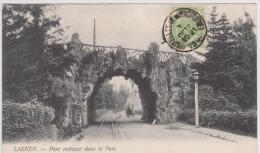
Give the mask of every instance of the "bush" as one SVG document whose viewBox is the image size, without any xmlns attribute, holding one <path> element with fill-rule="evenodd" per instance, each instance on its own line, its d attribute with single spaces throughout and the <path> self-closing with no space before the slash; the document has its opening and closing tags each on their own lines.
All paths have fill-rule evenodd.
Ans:
<svg viewBox="0 0 260 153">
<path fill-rule="evenodd" d="M 234 112 L 240 110 L 241 110 L 241 108 L 238 104 L 234 103 L 230 100 L 230 95 L 221 91 L 216 90 L 214 91 L 212 87 L 208 85 L 200 85 L 199 88 L 199 101 L 200 105 L 199 106 L 202 111 L 216 110 L 221 111 L 229 111 Z M 183 105 L 184 108 L 192 109 L 195 107 L 194 104 L 194 87 L 192 87 L 188 92 L 187 90 L 188 94 L 186 96 L 186 100 Z"/>
<path fill-rule="evenodd" d="M 10 102 L 3 102 L 3 118 L 2 122 L 3 126 L 3 140 L 16 140 L 22 138 L 22 137 L 35 138 L 38 136 L 39 139 L 44 139 L 50 136 L 42 133 L 52 133 L 49 135 L 56 134 L 54 133 L 58 131 L 54 125 L 51 125 L 51 121 L 55 118 L 54 109 L 50 108 L 51 107 L 44 106 L 38 103 L 35 104 L 29 103 L 22 104 Z"/>
<path fill-rule="evenodd" d="M 28 140 L 30 141 L 41 140 L 39 141 L 46 140 L 50 140 L 54 141 L 58 140 L 59 133 L 59 129 L 55 126 L 57 125 L 51 124 L 53 125 L 48 125 L 42 126 L 38 128 L 26 131 L 23 133 L 19 133 L 19 137 L 15 137 L 17 138 L 16 141 L 18 140 L 19 141 L 23 140 L 28 141 Z"/>
<path fill-rule="evenodd" d="M 239 111 L 235 112 L 223 111 L 210 110 L 212 111 L 206 111 L 200 112 L 200 125 L 204 127 L 218 128 L 219 129 L 240 134 L 248 135 L 256 137 L 257 133 L 257 113 L 255 110 L 247 111 Z M 194 124 L 195 123 L 194 110 L 187 110 L 189 111 L 185 111 L 179 116 L 178 120 L 186 122 L 190 124 Z"/>
<path fill-rule="evenodd" d="M 239 105 L 229 102 L 229 101 L 226 97 L 227 95 L 220 91 L 213 91 L 213 89 L 211 86 L 207 85 L 200 85 L 199 89 L 199 93 L 200 109 L 204 110 L 205 111 L 211 110 L 226 111 L 236 111 L 240 109 Z"/>
</svg>

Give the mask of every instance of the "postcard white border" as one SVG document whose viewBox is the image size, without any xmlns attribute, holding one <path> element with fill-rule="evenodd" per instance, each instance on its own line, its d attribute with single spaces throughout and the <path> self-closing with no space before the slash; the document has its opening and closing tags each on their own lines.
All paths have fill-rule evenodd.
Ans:
<svg viewBox="0 0 260 153">
<path fill-rule="evenodd" d="M 2 28 L 2 4 L 5 3 L 26 4 L 41 4 L 45 3 L 58 4 L 109 4 L 107 3 L 116 4 L 118 3 L 123 4 L 129 4 L 127 3 L 134 4 L 132 3 L 141 4 L 146 4 L 150 3 L 155 4 L 164 4 L 171 3 L 182 4 L 203 3 L 217 4 L 224 3 L 222 4 L 237 3 L 241 3 L 248 4 L 252 3 L 257 4 L 257 81 L 257 96 L 258 94 L 257 101 L 257 126 L 258 124 L 257 133 L 257 153 L 260 153 L 260 143 L 259 139 L 260 119 L 259 111 L 260 107 L 260 97 L 259 99 L 260 93 L 260 89 L 259 91 L 260 83 L 260 53 L 259 55 L 260 47 L 259 39 L 260 33 L 260 18 L 259 20 L 260 12 L 260 1 L 258 0 L 159 0 L 108 0 L 0 0 L 1 11 L 0 12 L 0 23 Z M 1 96 L 0 105 L 0 112 L 2 112 L 2 75 L 0 75 L 0 98 Z M 1 147 L 2 145 L 2 123 L 1 121 L 0 123 L 0 137 Z M 0 32 L 0 45 L 1 49 L 0 52 L 2 56 L 2 31 L 2 29 Z M 2 57 L 1 55 L 0 58 L 0 74 L 2 74 Z M 2 121 L 2 113 L 0 113 L 0 120 Z M 1 153 L 3 151 L 1 150 L 0 150 Z"/>
</svg>

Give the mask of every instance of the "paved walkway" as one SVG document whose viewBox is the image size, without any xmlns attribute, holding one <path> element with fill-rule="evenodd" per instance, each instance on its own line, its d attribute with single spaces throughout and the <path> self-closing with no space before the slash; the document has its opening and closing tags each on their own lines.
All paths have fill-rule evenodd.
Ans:
<svg viewBox="0 0 260 153">
<path fill-rule="evenodd" d="M 240 135 L 232 133 L 219 130 L 215 129 L 208 128 L 202 127 L 196 128 L 195 126 L 189 125 L 185 123 L 175 122 L 177 123 L 172 123 L 167 125 L 169 126 L 165 128 L 174 129 L 180 129 L 189 131 L 205 135 L 213 137 L 220 139 L 221 139 L 232 142 L 241 143 L 250 141 L 254 141 L 257 139 L 252 137 Z"/>
<path fill-rule="evenodd" d="M 82 143 L 88 142 L 92 142 L 104 144 L 111 144 L 117 148 L 118 153 L 187 153 L 256 153 L 256 138 L 239 135 L 226 132 L 214 129 L 205 128 L 203 127 L 197 128 L 194 126 L 183 123 L 178 122 L 164 125 L 160 125 L 156 124 L 154 125 L 146 123 L 140 121 L 140 116 L 129 117 L 125 117 L 124 112 L 112 115 L 110 111 L 109 114 L 104 114 L 100 119 L 102 120 L 106 119 L 113 120 L 117 120 L 120 125 L 122 133 L 125 133 L 121 138 L 116 140 L 111 137 L 111 126 L 104 125 L 101 130 L 96 130 L 101 126 L 97 125 L 93 125 L 83 131 L 80 135 L 75 137 L 70 140 L 70 142 Z"/>
</svg>

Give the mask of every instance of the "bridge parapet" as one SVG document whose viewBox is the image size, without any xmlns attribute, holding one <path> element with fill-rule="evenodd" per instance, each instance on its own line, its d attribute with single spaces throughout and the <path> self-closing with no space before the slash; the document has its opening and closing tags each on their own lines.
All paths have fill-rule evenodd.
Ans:
<svg viewBox="0 0 260 153">
<path fill-rule="evenodd" d="M 129 48 L 124 48 L 120 46 L 114 47 L 116 46 L 108 46 L 96 45 L 96 46 L 89 44 L 81 43 L 77 43 L 77 44 L 80 48 L 82 52 L 86 54 L 90 52 L 101 52 L 105 54 L 108 53 L 115 53 L 119 51 L 123 51 L 127 53 L 127 57 L 130 58 L 135 58 L 139 59 L 142 54 L 147 53 L 152 51 L 146 50 L 135 49 Z M 158 60 L 161 62 L 164 62 L 168 60 L 173 56 L 177 56 L 184 61 L 185 61 L 185 56 L 184 54 L 180 52 L 166 51 L 158 51 L 157 55 L 156 55 Z M 74 44 L 70 42 L 68 43 L 60 44 L 56 44 L 58 45 L 66 50 L 73 48 Z"/>
</svg>

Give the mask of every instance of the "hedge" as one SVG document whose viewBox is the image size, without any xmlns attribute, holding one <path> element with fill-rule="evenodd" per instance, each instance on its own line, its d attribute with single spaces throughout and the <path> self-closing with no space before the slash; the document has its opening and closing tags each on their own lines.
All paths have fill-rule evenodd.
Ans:
<svg viewBox="0 0 260 153">
<path fill-rule="evenodd" d="M 217 90 L 214 91 L 212 86 L 207 85 L 200 85 L 199 88 L 199 103 L 200 110 L 205 111 L 213 110 L 224 111 L 228 111 L 235 112 L 242 109 L 238 104 L 234 103 L 233 103 L 226 97 L 230 97 L 230 95 L 221 91 Z M 194 104 L 194 88 L 191 88 L 191 91 L 188 92 L 191 92 L 187 94 L 185 98 L 188 99 L 184 102 L 183 107 L 188 109 L 192 109 L 195 107 Z"/>
<path fill-rule="evenodd" d="M 209 110 L 211 111 L 206 111 L 200 112 L 200 126 L 220 129 L 226 131 L 232 132 L 240 134 L 253 136 L 256 137 L 257 135 L 257 113 L 255 110 L 247 111 L 239 111 L 235 112 L 223 111 Z M 194 112 L 194 110 L 186 110 L 179 116 L 178 120 L 186 122 L 194 125 L 195 121 Z"/>
<path fill-rule="evenodd" d="M 58 131 L 55 125 L 51 125 L 51 121 L 53 120 L 55 116 L 54 109 L 50 108 L 51 107 L 44 106 L 38 103 L 34 104 L 30 103 L 21 104 L 19 103 L 7 102 L 3 102 L 3 118 L 2 122 L 3 128 L 3 140 L 6 141 L 10 140 L 29 139 L 56 139 L 57 131 Z"/>
</svg>

